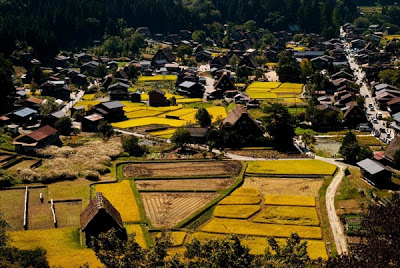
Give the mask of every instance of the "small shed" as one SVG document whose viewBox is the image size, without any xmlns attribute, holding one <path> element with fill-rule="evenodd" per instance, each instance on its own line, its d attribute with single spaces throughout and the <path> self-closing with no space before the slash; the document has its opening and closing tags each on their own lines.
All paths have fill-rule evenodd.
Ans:
<svg viewBox="0 0 400 268">
<path fill-rule="evenodd" d="M 80 216 L 81 231 L 85 233 L 86 244 L 89 245 L 92 237 L 98 237 L 99 234 L 107 232 L 113 228 L 117 231 L 117 236 L 122 239 L 127 239 L 126 231 L 123 225 L 122 219 L 120 214 L 110 202 L 101 192 L 97 192 L 95 197 L 83 211 Z"/>
<path fill-rule="evenodd" d="M 361 170 L 363 176 L 367 179 L 375 183 L 382 183 L 384 179 L 385 180 L 390 178 L 391 174 L 391 173 L 385 166 L 380 163 L 368 158 L 357 163 L 357 166 L 359 166 Z"/>
<path fill-rule="evenodd" d="M 152 106 L 156 107 L 159 106 L 166 106 L 167 102 L 164 91 L 159 89 L 155 89 L 155 90 L 149 92 L 149 105 Z"/>
</svg>

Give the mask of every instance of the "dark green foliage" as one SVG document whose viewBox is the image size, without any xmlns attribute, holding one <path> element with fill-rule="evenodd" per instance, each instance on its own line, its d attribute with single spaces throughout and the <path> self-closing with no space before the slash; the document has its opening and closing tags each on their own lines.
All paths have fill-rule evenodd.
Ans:
<svg viewBox="0 0 400 268">
<path fill-rule="evenodd" d="M 209 127 L 211 124 L 212 117 L 211 116 L 205 108 L 199 108 L 196 113 L 195 116 L 195 117 L 197 121 L 200 125 L 202 127 Z"/>
<path fill-rule="evenodd" d="M 268 115 L 262 119 L 265 127 L 268 133 L 273 137 L 274 141 L 274 146 L 278 149 L 287 149 L 293 147 L 294 128 L 295 120 L 293 116 L 289 113 L 287 107 L 279 103 L 272 103 L 264 108 L 264 113 Z"/>
<path fill-rule="evenodd" d="M 4 127 L 2 128 L 0 128 L 0 149 L 8 151 L 14 151 L 15 149 L 15 147 L 13 143 L 13 138 L 12 134 L 9 130 L 8 128 Z"/>
<path fill-rule="evenodd" d="M 358 156 L 360 152 L 361 148 L 357 140 L 356 136 L 352 131 L 348 131 L 343 139 L 342 144 L 339 150 L 339 152 L 344 159 L 345 163 L 355 164 L 357 161 Z"/>
<path fill-rule="evenodd" d="M 394 156 L 393 155 L 394 162 L 394 166 L 396 169 L 400 169 L 400 150 L 396 150 Z"/>
<path fill-rule="evenodd" d="M 72 122 L 69 116 L 66 116 L 62 117 L 58 120 L 57 120 L 55 124 L 55 128 L 58 130 L 61 135 L 70 135 L 72 128 Z"/>
<path fill-rule="evenodd" d="M 301 69 L 299 64 L 296 59 L 287 55 L 285 52 L 284 52 L 279 55 L 279 62 L 278 67 L 276 71 L 278 75 L 281 82 L 299 82 L 300 80 L 301 73 Z"/>
<path fill-rule="evenodd" d="M 113 134 L 113 128 L 110 123 L 109 123 L 106 121 L 101 121 L 98 126 L 98 130 L 102 135 L 104 139 L 106 139 L 110 138 Z"/>
<path fill-rule="evenodd" d="M 96 67 L 96 68 L 94 73 L 96 77 L 100 78 L 104 78 L 107 74 L 107 70 L 105 66 L 106 65 L 100 64 Z"/>
<path fill-rule="evenodd" d="M 13 69 L 12 64 L 9 60 L 5 58 L 3 54 L 0 54 L 0 114 L 3 114 L 11 110 L 12 108 L 13 99 L 12 99 L 14 91 L 15 91 L 12 80 L 12 75 L 14 74 L 14 70 Z"/>
<path fill-rule="evenodd" d="M 33 81 L 37 84 L 39 84 L 44 77 L 44 75 L 42 69 L 41 70 L 40 66 L 36 65 L 32 68 L 32 72 L 31 70 Z"/>
<path fill-rule="evenodd" d="M 59 106 L 56 102 L 56 99 L 52 97 L 46 97 L 44 101 L 40 104 L 39 109 L 40 114 L 43 115 L 49 115 L 59 110 Z"/>
<path fill-rule="evenodd" d="M 122 138 L 122 146 L 125 152 L 126 152 L 131 156 L 141 157 L 147 150 L 148 149 L 144 146 L 139 145 L 138 140 L 138 138 L 132 135 L 125 137 Z"/>
<path fill-rule="evenodd" d="M 173 134 L 171 141 L 183 149 L 184 145 L 191 142 L 190 141 L 191 136 L 189 131 L 184 127 L 179 127 L 181 128 L 177 128 Z"/>
</svg>

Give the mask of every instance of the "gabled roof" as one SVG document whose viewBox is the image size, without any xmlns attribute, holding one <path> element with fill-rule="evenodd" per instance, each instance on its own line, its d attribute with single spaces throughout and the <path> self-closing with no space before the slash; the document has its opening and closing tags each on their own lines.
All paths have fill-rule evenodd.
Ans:
<svg viewBox="0 0 400 268">
<path fill-rule="evenodd" d="M 183 83 L 179 84 L 179 87 L 190 88 L 196 84 L 195 82 L 189 81 L 184 81 Z"/>
<path fill-rule="evenodd" d="M 39 141 L 52 135 L 58 132 L 57 131 L 57 130 L 53 128 L 48 125 L 46 125 L 34 131 L 28 135 L 27 136 L 32 139 L 36 141 Z"/>
<path fill-rule="evenodd" d="M 29 116 L 33 114 L 37 114 L 37 111 L 27 107 L 23 108 L 13 113 L 15 115 L 20 117 L 24 117 L 22 118 Z"/>
<path fill-rule="evenodd" d="M 128 89 L 130 86 L 130 85 L 120 82 L 116 82 L 118 83 L 115 83 L 109 86 L 108 89 L 113 89 L 115 87 L 123 87 Z"/>
<path fill-rule="evenodd" d="M 166 94 L 163 90 L 159 89 L 157 89 L 150 91 L 149 94 L 153 94 L 156 93 L 160 94 L 164 96 Z"/>
<path fill-rule="evenodd" d="M 385 166 L 375 161 L 368 158 L 357 163 L 358 166 L 366 171 L 370 174 L 373 175 L 385 170 L 386 170 Z"/>
<path fill-rule="evenodd" d="M 67 113 L 62 110 L 55 112 L 51 114 L 52 116 L 57 118 L 61 118 L 68 115 L 67 114 Z"/>
<path fill-rule="evenodd" d="M 98 193 L 97 192 L 95 198 L 91 200 L 89 204 L 83 211 L 80 216 L 81 230 L 84 231 L 91 221 L 98 213 L 102 211 L 106 212 L 109 216 L 111 216 L 117 225 L 121 228 L 123 228 L 123 223 L 120 214 L 109 201 L 109 200 L 105 198 L 101 192 Z"/>
<path fill-rule="evenodd" d="M 394 155 L 397 150 L 400 150 L 400 135 L 395 135 L 393 139 L 386 150 L 384 156 L 391 161 L 394 161 Z"/>
<path fill-rule="evenodd" d="M 227 116 L 223 121 L 223 124 L 230 123 L 228 124 L 235 125 L 238 120 L 244 115 L 247 115 L 254 123 L 260 130 L 263 134 L 264 132 L 264 131 L 261 127 L 247 112 L 246 108 L 243 106 L 239 104 L 235 106 L 235 107 Z"/>
<path fill-rule="evenodd" d="M 168 47 L 161 49 L 161 51 L 165 56 L 169 62 L 171 62 L 175 61 L 175 56 L 172 51 L 169 47 Z"/>
<path fill-rule="evenodd" d="M 124 107 L 125 105 L 124 106 L 121 102 L 117 101 L 111 101 L 107 102 L 104 102 L 100 104 L 109 109 L 113 109 L 120 108 Z"/>
</svg>

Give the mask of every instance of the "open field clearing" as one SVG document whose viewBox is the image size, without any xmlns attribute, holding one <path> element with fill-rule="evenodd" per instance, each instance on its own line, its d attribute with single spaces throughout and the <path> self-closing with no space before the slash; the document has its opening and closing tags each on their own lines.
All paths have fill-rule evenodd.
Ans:
<svg viewBox="0 0 400 268">
<path fill-rule="evenodd" d="M 234 180 L 230 178 L 226 178 L 216 179 L 209 178 L 205 179 L 185 179 L 163 180 L 158 180 L 154 179 L 146 180 L 137 180 L 135 181 L 138 191 L 145 190 L 150 190 L 154 191 L 155 190 L 159 191 L 172 190 L 186 190 L 190 191 L 197 190 L 210 190 L 214 191 L 226 189 L 234 183 Z"/>
<path fill-rule="evenodd" d="M 255 223 L 244 220 L 232 219 L 214 218 L 204 226 L 201 229 L 201 231 L 213 233 L 231 234 L 232 233 L 240 235 L 270 236 L 277 237 L 289 237 L 292 233 L 297 232 L 300 237 L 306 239 L 322 239 L 322 233 L 320 227 L 315 227 L 292 225 L 265 224 L 259 223 Z"/>
<path fill-rule="evenodd" d="M 239 188 L 230 194 L 230 196 L 259 196 L 260 194 L 258 190 L 253 188 L 249 188 L 241 187 Z"/>
<path fill-rule="evenodd" d="M 192 193 L 188 192 L 182 193 L 148 193 L 142 192 L 140 194 L 143 201 L 145 212 L 154 227 L 172 227 L 174 226 L 199 209 L 218 196 L 216 193 Z"/>
<path fill-rule="evenodd" d="M 147 163 L 127 164 L 123 166 L 123 175 L 125 178 L 150 177 L 158 177 L 162 178 L 175 177 L 203 176 L 226 175 L 238 175 L 243 165 L 238 161 L 218 161 L 196 162 L 191 162 Z"/>
<path fill-rule="evenodd" d="M 59 228 L 55 229 L 21 231 L 9 232 L 11 240 L 11 245 L 23 249 L 34 249 L 38 247 L 44 248 L 47 252 L 47 258 L 51 267 L 58 266 L 75 268 L 87 263 L 92 267 L 100 267 L 101 265 L 100 261 L 96 258 L 94 251 L 86 247 L 86 245 L 80 246 L 80 236 L 78 228 Z"/>
<path fill-rule="evenodd" d="M 190 98 L 186 99 L 177 99 L 177 103 L 179 104 L 190 103 L 202 102 L 203 100 L 200 98 Z"/>
<path fill-rule="evenodd" d="M 82 100 L 80 101 L 79 101 L 73 106 L 77 107 L 84 106 L 86 110 L 90 109 L 90 107 L 94 106 L 100 103 L 101 103 L 101 101 L 93 100 Z"/>
<path fill-rule="evenodd" d="M 292 206 L 298 206 L 315 207 L 316 205 L 315 197 L 307 196 L 287 195 L 265 195 L 264 198 L 264 203 L 267 205 L 271 205 Z"/>
<path fill-rule="evenodd" d="M 309 207 L 280 206 L 267 206 L 263 212 L 258 215 L 253 221 L 255 222 L 277 224 L 292 225 L 315 226 L 319 226 L 319 220 L 317 212 L 315 208 Z"/>
<path fill-rule="evenodd" d="M 58 228 L 67 227 L 79 227 L 80 225 L 80 214 L 83 210 L 81 202 L 63 202 L 59 203 L 55 203 L 55 207 L 57 218 L 57 224 Z M 50 203 L 48 209 L 50 210 Z"/>
<path fill-rule="evenodd" d="M 292 176 L 290 175 L 301 176 L 314 175 L 316 176 L 323 175 L 327 176 L 332 175 L 336 170 L 336 166 L 330 164 L 322 161 L 316 160 L 290 160 L 270 161 L 259 161 L 249 162 L 246 173 L 273 175 L 285 175 Z"/>
<path fill-rule="evenodd" d="M 16 189 L 14 190 L 0 190 L 0 212 L 5 214 L 4 215 L 5 220 L 11 224 L 10 230 L 23 230 L 24 207 L 25 189 Z"/>
<path fill-rule="evenodd" d="M 255 188 L 259 190 L 262 195 L 270 194 L 287 195 L 299 195 L 314 196 L 318 196 L 318 192 L 324 182 L 320 179 L 295 179 L 273 178 L 264 178 L 250 177 L 246 177 L 244 181 L 243 187 L 251 188 Z"/>
<path fill-rule="evenodd" d="M 243 219 L 247 219 L 259 211 L 260 211 L 260 206 L 258 205 L 219 205 L 215 208 L 214 215 L 215 217 L 224 218 Z"/>
<path fill-rule="evenodd" d="M 102 192 L 103 194 L 120 213 L 122 218 L 123 222 L 140 222 L 141 220 L 139 209 L 135 199 L 130 185 L 130 181 L 126 180 L 118 183 L 102 184 L 96 185 L 96 192 Z"/>
<path fill-rule="evenodd" d="M 219 202 L 220 205 L 255 205 L 260 204 L 261 200 L 261 198 L 257 196 L 228 196 Z"/>
<path fill-rule="evenodd" d="M 187 235 L 187 233 L 182 231 L 173 231 L 168 234 L 170 234 L 171 242 L 173 243 L 172 246 L 175 247 L 182 246 Z M 161 233 L 156 233 L 156 237 L 161 237 Z"/>
<path fill-rule="evenodd" d="M 162 81 L 175 81 L 177 80 L 177 76 L 175 75 L 156 75 L 152 76 L 140 76 L 138 80 L 140 82 L 145 82 Z"/>
<path fill-rule="evenodd" d="M 122 128 L 122 129 L 126 128 L 130 128 L 155 124 L 158 125 L 165 125 L 174 127 L 178 127 L 186 125 L 186 121 L 181 120 L 171 119 L 159 117 L 142 117 L 144 118 L 140 118 L 132 119 L 116 123 L 112 123 L 112 126 L 116 128 Z"/>
<path fill-rule="evenodd" d="M 364 13 L 364 14 L 379 13 L 379 14 L 382 13 L 382 6 L 359 6 L 360 11 Z"/>
<path fill-rule="evenodd" d="M 126 224 L 124 226 L 128 235 L 135 235 L 135 240 L 141 247 L 146 248 L 147 248 L 147 245 L 145 239 L 143 230 L 140 224 Z"/>
</svg>

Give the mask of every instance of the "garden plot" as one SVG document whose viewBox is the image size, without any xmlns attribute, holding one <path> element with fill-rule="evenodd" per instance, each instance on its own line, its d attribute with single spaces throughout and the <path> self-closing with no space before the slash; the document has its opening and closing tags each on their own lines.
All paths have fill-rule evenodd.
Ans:
<svg viewBox="0 0 400 268">
<path fill-rule="evenodd" d="M 339 150 L 341 146 L 341 142 L 333 140 L 330 138 L 317 138 L 315 143 L 314 146 L 314 150 L 318 155 L 326 157 L 332 157 L 339 154 Z"/>
<path fill-rule="evenodd" d="M 96 192 L 102 192 L 103 194 L 110 202 L 119 212 L 121 216 L 123 222 L 141 222 L 141 218 L 138 206 L 137 204 L 131 188 L 130 181 L 126 180 L 118 183 L 102 184 L 96 185 Z"/>
<path fill-rule="evenodd" d="M 4 213 L 4 217 L 7 222 L 11 224 L 11 230 L 22 230 L 23 228 L 24 209 L 25 193 L 25 189 L 17 189 L 13 190 L 0 190 L 0 213 Z"/>
<path fill-rule="evenodd" d="M 297 177 L 328 176 L 332 175 L 336 170 L 336 166 L 330 164 L 322 161 L 316 160 L 280 160 L 278 161 L 268 160 L 266 161 L 259 161 L 249 162 L 246 173 L 255 174 L 259 174 L 284 177 Z"/>
<path fill-rule="evenodd" d="M 185 179 L 163 180 L 158 180 L 154 179 L 146 180 L 139 180 L 135 181 L 138 191 L 148 190 L 152 191 L 157 190 L 157 191 L 180 190 L 186 190 L 190 191 L 197 190 L 203 190 L 201 191 L 207 190 L 214 191 L 226 189 L 234 183 L 234 180 L 230 178 L 224 178 L 218 179 L 209 178 L 205 179 Z"/>
<path fill-rule="evenodd" d="M 210 161 L 198 162 L 192 161 L 194 162 L 178 162 L 156 163 L 137 163 L 127 164 L 123 166 L 123 175 L 125 178 L 152 177 L 166 178 L 171 177 L 179 177 L 202 176 L 229 175 L 238 175 L 243 165 L 238 161 Z"/>
<path fill-rule="evenodd" d="M 218 196 L 218 193 L 191 193 L 187 192 L 183 193 L 147 193 L 144 192 L 140 193 L 146 214 L 154 227 L 161 228 L 173 227 L 199 209 Z"/>
<path fill-rule="evenodd" d="M 11 240 L 11 245 L 22 249 L 33 249 L 40 247 L 46 250 L 47 254 L 47 258 L 51 267 L 70 267 L 72 268 L 79 267 L 85 263 L 88 263 L 90 267 L 100 267 L 102 266 L 100 262 L 96 257 L 94 251 L 80 244 L 80 232 L 78 228 L 54 228 L 52 229 L 19 231 L 9 232 Z"/>
<path fill-rule="evenodd" d="M 258 189 L 262 195 L 268 194 L 291 195 L 296 195 L 317 196 L 320 188 L 324 182 L 320 179 L 304 179 L 275 178 L 269 178 L 249 177 L 245 177 L 244 183 L 242 187 L 253 188 Z"/>
<path fill-rule="evenodd" d="M 54 203 L 57 219 L 57 224 L 58 228 L 67 227 L 79 227 L 80 225 L 80 215 L 83 209 L 82 206 L 82 202 L 78 201 L 76 202 L 60 202 Z M 49 205 L 49 211 L 50 209 L 50 203 Z"/>
</svg>

